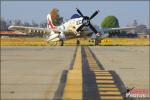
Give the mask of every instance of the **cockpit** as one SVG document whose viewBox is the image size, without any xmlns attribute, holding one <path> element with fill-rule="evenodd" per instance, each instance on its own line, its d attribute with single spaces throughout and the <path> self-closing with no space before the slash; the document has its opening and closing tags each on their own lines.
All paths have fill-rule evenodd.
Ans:
<svg viewBox="0 0 150 100">
<path fill-rule="evenodd" d="M 77 14 L 73 14 L 75 15 L 72 15 L 70 19 L 80 18 L 81 16 Z"/>
</svg>

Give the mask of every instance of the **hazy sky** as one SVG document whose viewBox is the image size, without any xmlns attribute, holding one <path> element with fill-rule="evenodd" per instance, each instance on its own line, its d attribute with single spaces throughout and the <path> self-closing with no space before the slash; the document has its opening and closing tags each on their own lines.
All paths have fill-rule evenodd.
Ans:
<svg viewBox="0 0 150 100">
<path fill-rule="evenodd" d="M 20 19 L 23 21 L 31 22 L 33 20 L 37 21 L 38 23 L 42 21 L 42 20 L 46 20 L 46 17 L 50 10 L 50 9 L 54 8 L 58 8 L 59 10 L 60 15 L 64 17 L 64 19 L 70 19 L 70 18 L 73 14 L 77 13 L 75 9 L 75 8 L 79 8 L 82 12 L 85 15 L 90 16 L 96 9 L 100 9 L 100 13 L 91 21 L 95 24 L 100 25 L 100 24 L 105 17 L 109 15 L 113 15 L 117 17 L 121 26 L 126 26 L 126 25 L 131 23 L 136 19 L 139 24 L 144 24 L 148 25 L 149 23 L 149 1 L 1 1 L 1 16 L 5 18 L 6 19 L 12 19 L 12 20 L 16 19 Z"/>
</svg>

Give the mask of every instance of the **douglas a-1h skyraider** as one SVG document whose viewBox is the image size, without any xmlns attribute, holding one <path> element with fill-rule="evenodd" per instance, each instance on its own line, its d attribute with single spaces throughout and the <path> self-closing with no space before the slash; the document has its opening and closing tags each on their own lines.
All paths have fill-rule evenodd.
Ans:
<svg viewBox="0 0 150 100">
<path fill-rule="evenodd" d="M 90 17 L 86 16 L 83 15 L 81 11 L 77 8 L 76 7 L 76 11 L 78 12 L 78 14 L 74 14 L 71 18 L 71 19 L 66 22 L 61 24 L 60 26 L 56 26 L 52 23 L 52 19 L 50 14 L 47 15 L 47 28 L 32 27 L 20 26 L 15 26 L 13 25 L 8 28 L 10 30 L 16 31 L 18 33 L 23 33 L 28 34 L 33 33 L 37 34 L 36 33 L 46 34 L 47 36 L 46 41 L 49 42 L 56 44 L 59 40 L 61 42 L 61 46 L 65 45 L 64 44 L 64 40 L 67 39 L 71 39 L 76 38 L 77 40 L 77 44 L 79 41 L 79 39 L 77 38 L 88 37 L 96 39 L 101 39 L 108 36 L 108 31 L 111 30 L 126 30 L 133 29 L 133 27 L 115 28 L 111 28 L 105 29 L 105 33 L 103 28 L 98 30 L 91 24 L 91 20 L 99 13 L 99 10 L 96 10 Z"/>
</svg>

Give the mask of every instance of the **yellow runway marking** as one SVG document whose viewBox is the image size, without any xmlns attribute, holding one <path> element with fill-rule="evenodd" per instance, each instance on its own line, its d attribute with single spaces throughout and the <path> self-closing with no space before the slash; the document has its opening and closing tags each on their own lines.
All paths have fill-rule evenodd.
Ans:
<svg viewBox="0 0 150 100">
<path fill-rule="evenodd" d="M 82 79 L 83 81 L 82 76 L 82 62 L 81 51 L 81 47 L 78 47 L 74 63 L 73 68 L 73 69 L 68 71 L 66 83 L 64 90 L 64 92 L 62 98 L 64 100 L 82 100 L 82 95 L 83 97 L 82 90 L 82 83 L 83 85 Z"/>
<path fill-rule="evenodd" d="M 101 95 L 120 95 L 120 92 L 116 92 L 112 91 L 114 92 L 106 91 L 108 92 L 100 92 Z"/>
<path fill-rule="evenodd" d="M 113 79 L 112 76 L 104 76 L 100 77 L 96 77 L 96 80 L 105 79 Z"/>
<path fill-rule="evenodd" d="M 115 90 L 113 91 L 118 91 L 118 88 L 99 88 L 99 91 L 110 91 Z"/>
<path fill-rule="evenodd" d="M 99 83 L 114 83 L 114 81 L 112 80 L 96 80 L 97 85 Z"/>
<path fill-rule="evenodd" d="M 111 74 L 109 73 L 95 73 L 96 76 L 111 76 Z"/>
<path fill-rule="evenodd" d="M 122 96 L 101 96 L 101 98 L 100 96 L 101 100 L 123 100 Z"/>
<path fill-rule="evenodd" d="M 98 72 L 94 71 L 95 74 L 111 74 L 108 72 L 104 72 L 106 71 L 102 72 Z"/>
<path fill-rule="evenodd" d="M 120 92 L 116 84 L 112 75 L 109 71 L 105 70 L 99 65 L 97 64 L 97 60 L 95 59 L 93 55 L 89 49 L 90 48 L 86 48 L 84 49 L 85 51 L 86 63 L 88 63 L 88 66 L 84 66 L 82 69 L 82 62 L 81 47 L 78 47 L 76 54 L 75 60 L 74 62 L 73 69 L 68 71 L 66 82 L 63 95 L 62 98 L 62 100 L 82 100 L 86 98 L 87 99 L 93 100 L 94 96 L 98 96 L 95 98 L 99 98 L 101 100 L 123 100 L 123 97 L 122 97 Z M 85 94 L 86 96 L 90 95 L 89 98 L 84 97 Z M 85 73 L 83 72 L 88 71 Z M 84 80 L 87 79 L 87 81 Z M 86 82 L 88 83 L 83 83 Z M 85 70 L 82 70 L 83 69 Z"/>
<path fill-rule="evenodd" d="M 93 74 L 94 72 L 95 78 L 95 80 L 97 85 L 97 89 L 99 92 L 100 100 L 123 100 L 123 96 L 122 98 L 120 91 L 119 93 L 119 90 L 115 84 L 115 83 L 112 76 L 110 72 L 106 70 L 104 70 L 101 68 L 100 67 L 97 63 L 90 51 L 89 48 L 85 48 L 86 56 L 87 56 L 87 60 L 89 65 L 89 69 L 90 69 Z"/>
<path fill-rule="evenodd" d="M 116 87 L 116 85 L 114 84 L 97 84 L 98 87 Z"/>
</svg>

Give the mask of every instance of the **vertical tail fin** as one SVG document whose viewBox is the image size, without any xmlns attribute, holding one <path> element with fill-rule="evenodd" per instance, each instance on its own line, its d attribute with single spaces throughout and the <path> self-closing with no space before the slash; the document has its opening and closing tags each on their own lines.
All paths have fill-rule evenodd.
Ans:
<svg viewBox="0 0 150 100">
<path fill-rule="evenodd" d="M 54 29 L 57 27 L 52 23 L 52 19 L 50 14 L 48 14 L 47 17 L 47 28 Z"/>
</svg>

